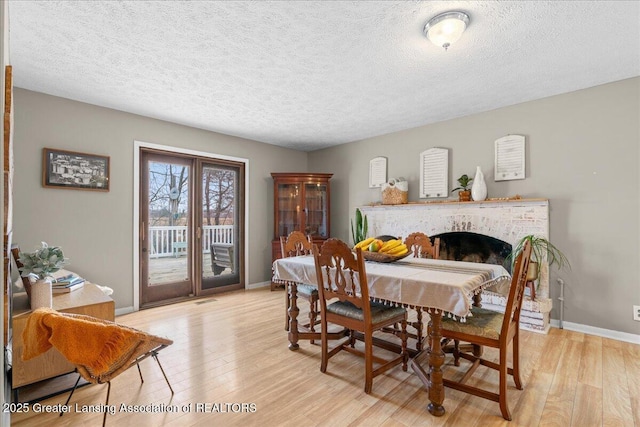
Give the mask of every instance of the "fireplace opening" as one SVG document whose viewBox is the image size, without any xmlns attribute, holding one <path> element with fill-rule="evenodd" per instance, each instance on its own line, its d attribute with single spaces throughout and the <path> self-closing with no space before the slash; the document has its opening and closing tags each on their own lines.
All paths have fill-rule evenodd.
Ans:
<svg viewBox="0 0 640 427">
<path fill-rule="evenodd" d="M 510 272 L 510 264 L 506 259 L 512 250 L 512 245 L 499 239 L 493 237 L 475 233 L 467 232 L 448 232 L 430 236 L 432 241 L 436 238 L 440 238 L 440 259 L 502 265 Z"/>
</svg>

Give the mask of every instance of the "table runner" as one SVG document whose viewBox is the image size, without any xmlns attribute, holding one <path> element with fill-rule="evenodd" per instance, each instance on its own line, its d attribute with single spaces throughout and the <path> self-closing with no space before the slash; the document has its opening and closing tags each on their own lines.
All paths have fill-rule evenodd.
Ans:
<svg viewBox="0 0 640 427">
<path fill-rule="evenodd" d="M 371 299 L 394 303 L 409 307 L 418 307 L 442 311 L 450 315 L 463 319 L 469 314 L 473 296 L 487 287 L 510 282 L 510 275 L 503 267 L 498 265 L 442 260 L 437 260 L 408 257 L 394 263 L 365 262 L 369 290 Z M 313 255 L 277 259 L 273 265 L 274 279 L 299 283 L 317 284 Z"/>
</svg>

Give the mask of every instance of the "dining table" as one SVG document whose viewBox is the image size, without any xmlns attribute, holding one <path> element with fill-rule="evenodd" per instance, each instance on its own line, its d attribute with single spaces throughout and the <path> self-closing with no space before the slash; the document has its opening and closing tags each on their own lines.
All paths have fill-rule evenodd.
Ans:
<svg viewBox="0 0 640 427">
<path fill-rule="evenodd" d="M 370 298 L 374 301 L 378 301 L 410 308 L 419 308 L 428 313 L 431 320 L 429 340 L 430 344 L 411 358 L 410 365 L 415 373 L 421 380 L 428 391 L 429 403 L 426 408 L 434 416 L 444 416 L 444 390 L 442 366 L 445 358 L 441 342 L 442 336 L 441 326 L 442 316 L 448 316 L 464 322 L 467 316 L 471 316 L 471 307 L 479 301 L 478 297 L 483 289 L 490 287 L 503 287 L 510 283 L 511 277 L 505 268 L 499 265 L 474 263 L 458 261 L 417 258 L 411 256 L 389 263 L 366 261 L 365 266 Z M 273 279 L 285 284 L 288 292 L 289 338 L 289 347 L 292 351 L 298 348 L 298 338 L 320 339 L 320 332 L 298 332 L 297 284 L 309 284 L 317 286 L 315 263 L 312 254 L 279 259 L 273 262 Z"/>
</svg>

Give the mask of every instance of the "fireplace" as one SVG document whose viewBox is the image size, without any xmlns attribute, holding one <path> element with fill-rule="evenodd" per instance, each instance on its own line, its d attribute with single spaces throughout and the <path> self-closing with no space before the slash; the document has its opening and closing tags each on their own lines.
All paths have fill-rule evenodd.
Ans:
<svg viewBox="0 0 640 427">
<path fill-rule="evenodd" d="M 433 242 L 435 238 L 440 238 L 440 259 L 501 265 L 510 271 L 510 264 L 507 258 L 512 250 L 512 245 L 508 243 L 490 236 L 468 232 L 459 232 L 448 232 L 430 236 Z"/>
<path fill-rule="evenodd" d="M 381 235 L 391 235 L 405 237 L 413 232 L 420 231 L 434 238 L 441 237 L 441 258 L 504 265 L 506 256 L 522 237 L 529 234 L 549 238 L 548 209 L 548 199 L 524 199 L 522 200 L 501 200 L 477 202 L 456 202 L 452 201 L 408 204 L 400 205 L 380 205 L 361 207 L 361 212 L 367 216 L 370 236 Z M 535 301 L 525 297 L 521 318 L 521 328 L 547 333 L 549 328 L 549 316 L 552 306 L 549 294 L 548 265 L 542 265 L 539 283 Z M 486 290 L 482 296 L 482 306 L 490 309 L 503 310 L 506 303 L 506 295 Z"/>
</svg>

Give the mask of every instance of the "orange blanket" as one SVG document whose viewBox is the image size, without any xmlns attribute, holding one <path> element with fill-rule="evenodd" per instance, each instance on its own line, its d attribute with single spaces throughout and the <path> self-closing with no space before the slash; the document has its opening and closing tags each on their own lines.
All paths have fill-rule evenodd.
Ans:
<svg viewBox="0 0 640 427">
<path fill-rule="evenodd" d="M 139 340 L 135 331 L 120 326 L 114 323 L 93 322 L 64 314 L 48 308 L 39 308 L 32 313 L 28 319 L 23 335 L 24 350 L 22 357 L 25 361 L 33 358 L 48 350 L 53 346 L 72 364 L 86 366 L 96 375 L 106 373 L 112 364 L 119 360 L 123 355 L 130 353 L 132 348 L 138 345 Z"/>
</svg>

